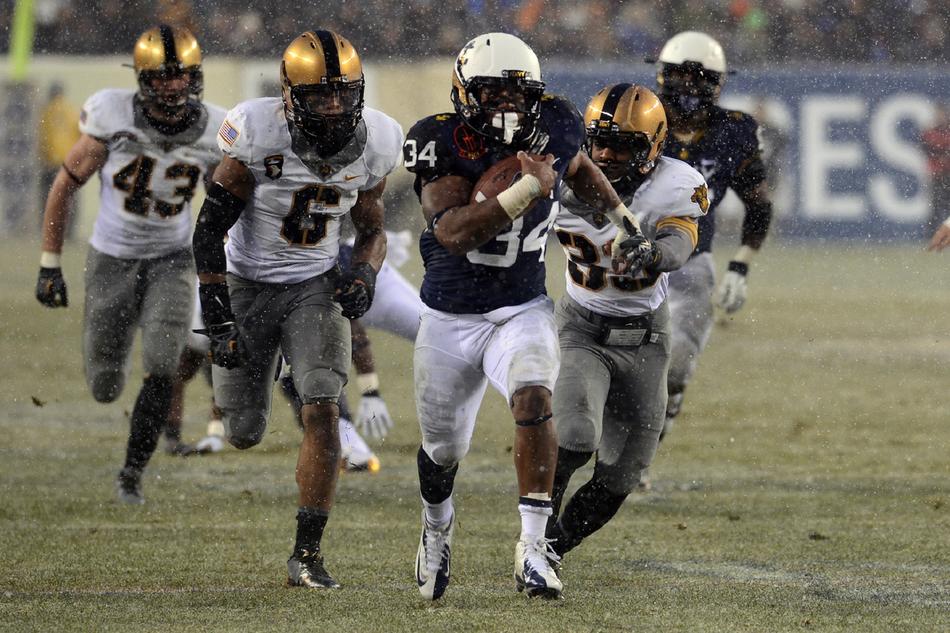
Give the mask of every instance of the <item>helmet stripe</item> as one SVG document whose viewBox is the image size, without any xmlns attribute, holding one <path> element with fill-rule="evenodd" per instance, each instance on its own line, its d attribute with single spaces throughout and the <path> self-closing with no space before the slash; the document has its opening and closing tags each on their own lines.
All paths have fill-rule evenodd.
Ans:
<svg viewBox="0 0 950 633">
<path fill-rule="evenodd" d="M 336 78 L 341 76 L 341 71 L 339 53 L 335 39 L 331 32 L 324 30 L 320 30 L 314 32 L 319 40 L 323 51 L 327 75 L 328 78 Z"/>
<path fill-rule="evenodd" d="M 164 65 L 177 66 L 181 64 L 177 54 L 173 29 L 168 24 L 161 24 L 159 28 L 165 55 Z"/>
<path fill-rule="evenodd" d="M 617 107 L 622 97 L 631 86 L 629 83 L 621 83 L 613 86 L 606 98 L 602 107 L 600 120 L 612 120 L 616 112 Z"/>
</svg>

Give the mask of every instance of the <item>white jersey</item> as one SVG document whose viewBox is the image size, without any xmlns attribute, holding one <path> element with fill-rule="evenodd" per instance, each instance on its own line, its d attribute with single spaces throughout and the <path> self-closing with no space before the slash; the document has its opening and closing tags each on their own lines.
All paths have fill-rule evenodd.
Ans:
<svg viewBox="0 0 950 633">
<path fill-rule="evenodd" d="M 635 277 L 616 275 L 611 272 L 610 247 L 618 229 L 601 214 L 595 212 L 577 199 L 566 185 L 562 185 L 560 209 L 556 221 L 556 234 L 568 258 L 566 291 L 577 303 L 602 316 L 627 316 L 655 311 L 666 299 L 668 288 L 668 273 L 650 274 L 642 272 Z M 652 240 L 659 229 L 669 225 L 676 226 L 696 236 L 695 219 L 703 215 L 708 206 L 705 180 L 702 175 L 686 163 L 673 158 L 661 157 L 655 169 L 632 196 L 623 200 L 636 216 L 646 237 Z"/>
<path fill-rule="evenodd" d="M 255 179 L 254 196 L 230 231 L 226 250 L 228 271 L 243 278 L 267 283 L 297 283 L 326 272 L 336 264 L 339 248 L 341 218 L 355 205 L 359 192 L 375 188 L 401 161 L 403 133 L 400 125 L 382 112 L 364 107 L 365 143 L 361 153 L 345 166 L 320 165 L 314 171 L 293 151 L 282 100 L 278 98 L 259 98 L 240 103 L 228 113 L 218 135 L 219 146 L 229 156 L 245 164 Z"/>
<path fill-rule="evenodd" d="M 194 126 L 175 136 L 163 136 L 147 124 L 139 108 L 134 105 L 135 91 L 122 89 L 107 89 L 94 94 L 85 102 L 80 119 L 80 131 L 104 142 L 109 150 L 108 158 L 99 173 L 101 202 L 90 242 L 95 249 L 113 257 L 128 259 L 154 258 L 189 247 L 193 222 L 190 202 L 205 173 L 215 167 L 222 158 L 214 137 L 226 113 L 223 109 L 206 103 L 202 114 Z"/>
</svg>

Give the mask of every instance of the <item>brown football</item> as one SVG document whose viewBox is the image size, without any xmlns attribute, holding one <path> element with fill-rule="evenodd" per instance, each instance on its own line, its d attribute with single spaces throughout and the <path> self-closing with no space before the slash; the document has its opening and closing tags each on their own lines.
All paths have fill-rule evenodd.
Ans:
<svg viewBox="0 0 950 633">
<path fill-rule="evenodd" d="M 517 156 L 513 155 L 496 163 L 486 170 L 473 188 L 470 197 L 470 203 L 477 203 L 496 196 L 517 181 L 521 176 L 521 163 Z M 535 159 L 541 159 L 541 156 L 531 155 Z"/>
</svg>

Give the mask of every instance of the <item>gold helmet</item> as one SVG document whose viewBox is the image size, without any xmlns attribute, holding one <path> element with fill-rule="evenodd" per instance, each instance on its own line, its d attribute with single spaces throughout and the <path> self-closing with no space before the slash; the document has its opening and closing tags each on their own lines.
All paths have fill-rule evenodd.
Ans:
<svg viewBox="0 0 950 633">
<path fill-rule="evenodd" d="M 341 150 L 352 138 L 362 118 L 365 84 L 361 62 L 357 51 L 347 39 L 332 31 L 318 30 L 306 32 L 295 38 L 284 52 L 280 71 L 284 104 L 288 121 L 308 138 L 321 156 L 330 156 Z"/>
<path fill-rule="evenodd" d="M 667 119 L 662 103 L 652 91 L 640 85 L 625 83 L 606 86 L 592 98 L 586 109 L 584 118 L 587 137 L 587 151 L 593 156 L 593 145 L 609 148 L 615 152 L 629 153 L 631 157 L 625 161 L 597 162 L 604 172 L 615 186 L 626 178 L 635 180 L 650 172 L 661 154 L 667 135 Z"/>
<path fill-rule="evenodd" d="M 183 109 L 190 99 L 199 100 L 203 89 L 203 76 L 201 68 L 202 55 L 200 47 L 195 37 L 188 29 L 162 24 L 148 30 L 139 37 L 135 45 L 133 55 L 133 67 L 136 73 L 141 97 L 148 103 L 172 111 Z M 176 79 L 184 76 L 186 83 L 182 86 L 168 86 L 167 80 Z"/>
</svg>

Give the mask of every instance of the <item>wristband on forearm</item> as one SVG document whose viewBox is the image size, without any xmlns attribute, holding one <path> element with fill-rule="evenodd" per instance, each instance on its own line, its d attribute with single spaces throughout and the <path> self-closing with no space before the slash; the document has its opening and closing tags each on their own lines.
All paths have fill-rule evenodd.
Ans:
<svg viewBox="0 0 950 633">
<path fill-rule="evenodd" d="M 379 388 L 380 384 L 378 376 L 374 371 L 370 373 L 362 374 L 358 374 L 356 378 L 357 386 L 361 394 L 366 395 L 379 395 Z"/>
<path fill-rule="evenodd" d="M 522 176 L 519 180 L 497 195 L 496 199 L 509 217 L 514 220 L 521 216 L 524 212 L 541 193 L 540 181 L 534 175 L 528 174 Z"/>
<path fill-rule="evenodd" d="M 639 222 L 632 212 L 631 212 L 622 201 L 619 205 L 612 209 L 604 212 L 605 214 L 612 223 L 622 230 L 624 230 L 623 218 L 627 218 L 636 230 L 642 232 Z"/>
<path fill-rule="evenodd" d="M 61 254 L 47 251 L 41 252 L 40 265 L 43 268 L 61 268 Z"/>
</svg>

